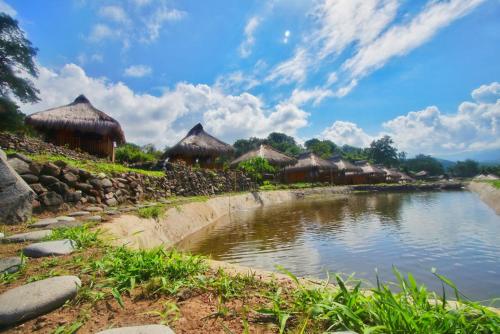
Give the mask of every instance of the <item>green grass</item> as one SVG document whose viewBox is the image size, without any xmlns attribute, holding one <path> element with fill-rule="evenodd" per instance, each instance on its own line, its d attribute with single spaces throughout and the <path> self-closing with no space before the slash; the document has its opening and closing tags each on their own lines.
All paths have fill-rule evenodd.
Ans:
<svg viewBox="0 0 500 334">
<path fill-rule="evenodd" d="M 156 220 L 165 216 L 165 210 L 166 210 L 164 205 L 155 205 L 149 207 L 139 208 L 137 211 L 139 217 L 144 218 L 152 218 Z"/>
<path fill-rule="evenodd" d="M 166 250 L 162 248 L 156 248 L 149 250 L 133 250 L 121 247 L 111 249 L 100 259 L 91 264 L 91 270 L 98 274 L 106 278 L 107 286 L 112 288 L 115 292 L 119 294 L 125 291 L 130 291 L 137 285 L 148 283 L 147 290 L 154 293 L 161 292 L 175 293 L 182 287 L 189 286 L 195 276 L 204 272 L 207 268 L 205 263 L 202 257 L 180 253 L 174 250 Z"/>
<path fill-rule="evenodd" d="M 50 235 L 45 240 L 54 240 L 69 239 L 73 240 L 78 248 L 87 248 L 92 247 L 103 246 L 105 243 L 101 236 L 102 233 L 100 229 L 94 230 L 90 229 L 89 225 L 82 225 L 84 226 L 71 227 L 65 228 L 65 227 L 54 229 Z"/>
<path fill-rule="evenodd" d="M 500 180 L 490 180 L 485 182 L 489 183 L 495 187 L 495 188 L 500 189 Z"/>
<path fill-rule="evenodd" d="M 394 270 L 397 281 L 397 293 L 386 284 L 377 283 L 377 287 L 368 293 L 360 288 L 360 282 L 351 287 L 339 276 L 334 276 L 338 288 L 333 289 L 328 285 L 312 288 L 301 284 L 295 276 L 287 272 L 290 277 L 297 283 L 298 288 L 293 291 L 291 297 L 287 299 L 282 297 L 280 288 L 268 295 L 270 302 L 267 307 L 260 310 L 261 313 L 274 316 L 282 333 L 289 323 L 295 324 L 299 328 L 307 328 L 313 332 L 344 330 L 349 330 L 361 333 L 498 333 L 500 329 L 500 317 L 488 308 L 462 298 L 455 285 L 445 277 L 435 274 L 444 286 L 451 287 L 455 293 L 453 297 L 460 301 L 460 306 L 457 310 L 449 302 L 446 295 L 438 296 L 434 293 L 429 292 L 424 286 L 417 284 L 410 273 L 406 279 L 398 271 Z"/>
<path fill-rule="evenodd" d="M 82 169 L 92 173 L 101 173 L 109 174 L 133 172 L 149 176 L 156 177 L 161 177 L 165 175 L 163 171 L 150 171 L 126 167 L 126 166 L 120 164 L 107 162 L 87 160 L 78 160 L 72 159 L 62 155 L 40 154 L 25 154 L 30 158 L 35 161 L 43 163 L 44 162 L 49 162 L 62 161 L 73 167 Z"/>
</svg>

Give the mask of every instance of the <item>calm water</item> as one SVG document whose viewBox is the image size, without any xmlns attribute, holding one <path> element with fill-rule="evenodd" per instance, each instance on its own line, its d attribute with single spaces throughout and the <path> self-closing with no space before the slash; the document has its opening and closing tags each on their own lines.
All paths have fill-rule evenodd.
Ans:
<svg viewBox="0 0 500 334">
<path fill-rule="evenodd" d="M 452 279 L 465 295 L 476 300 L 482 300 L 500 297 L 500 218 L 474 194 L 466 191 L 454 192 L 363 194 L 333 200 L 308 200 L 267 207 L 246 212 L 233 213 L 230 220 L 225 219 L 197 233 L 179 245 L 182 249 L 211 256 L 216 259 L 274 271 L 276 265 L 281 265 L 300 276 L 326 277 L 325 271 L 352 274 L 374 283 L 376 267 L 383 280 L 394 280 L 391 269 L 393 265 L 403 272 L 412 272 L 417 280 L 437 291 L 441 291 L 441 285 L 431 273 L 431 268 L 436 267 L 438 272 Z"/>
</svg>

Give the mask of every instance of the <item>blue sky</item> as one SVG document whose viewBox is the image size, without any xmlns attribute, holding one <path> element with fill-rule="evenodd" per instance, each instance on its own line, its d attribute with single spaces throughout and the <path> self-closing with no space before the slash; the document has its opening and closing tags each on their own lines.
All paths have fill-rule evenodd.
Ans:
<svg viewBox="0 0 500 334">
<path fill-rule="evenodd" d="M 487 160 L 500 159 L 500 62 L 500 0 L 452 0 L 446 1 L 370 0 L 178 1 L 129 0 L 125 1 L 24 1 L 0 0 L 0 9 L 16 17 L 34 45 L 39 48 L 38 62 L 41 74 L 35 81 L 41 92 L 42 101 L 35 105 L 23 105 L 23 111 L 29 113 L 68 103 L 82 92 L 99 108 L 119 120 L 124 128 L 128 140 L 140 144 L 153 143 L 160 147 L 173 144 L 194 124 L 201 121 L 209 132 L 229 142 L 251 136 L 265 137 L 270 131 L 280 131 L 294 136 L 301 141 L 314 137 L 330 139 L 339 144 L 365 145 L 384 134 L 391 134 L 399 148 L 413 154 L 423 152 L 450 159 L 472 157 Z"/>
</svg>

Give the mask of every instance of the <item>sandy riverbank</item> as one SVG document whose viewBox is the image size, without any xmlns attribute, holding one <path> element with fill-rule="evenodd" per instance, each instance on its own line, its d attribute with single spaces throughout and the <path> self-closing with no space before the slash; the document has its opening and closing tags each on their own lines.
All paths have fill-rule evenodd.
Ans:
<svg viewBox="0 0 500 334">
<path fill-rule="evenodd" d="M 484 182 L 478 182 L 472 181 L 474 182 L 469 183 L 468 188 L 471 191 L 477 194 L 479 198 L 492 208 L 500 216 L 500 189 L 496 188 L 492 185 L 488 183 Z"/>
</svg>

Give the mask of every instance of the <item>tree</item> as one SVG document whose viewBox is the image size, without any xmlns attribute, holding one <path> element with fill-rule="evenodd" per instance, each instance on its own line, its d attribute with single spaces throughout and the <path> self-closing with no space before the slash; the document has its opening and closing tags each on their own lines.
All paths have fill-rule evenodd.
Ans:
<svg viewBox="0 0 500 334">
<path fill-rule="evenodd" d="M 23 127 L 24 115 L 19 111 L 18 107 L 11 99 L 12 96 L 23 102 L 29 102 L 33 103 L 39 101 L 38 92 L 31 80 L 27 79 L 23 74 L 28 74 L 35 78 L 38 74 L 34 59 L 38 51 L 25 36 L 23 32 L 19 27 L 17 21 L 5 13 L 0 13 L 0 110 L 2 123 L 0 127 L 4 130 L 16 131 Z"/>
<path fill-rule="evenodd" d="M 273 174 L 277 171 L 273 166 L 269 164 L 268 160 L 260 157 L 256 157 L 246 161 L 240 162 L 237 168 L 241 170 L 249 176 L 255 181 L 262 184 L 264 174 Z"/>
<path fill-rule="evenodd" d="M 369 152 L 370 159 L 372 159 L 375 163 L 380 164 L 387 166 L 396 166 L 398 163 L 398 153 L 397 149 L 393 145 L 394 143 L 391 137 L 386 135 L 380 139 L 372 141 L 370 145 Z"/>
<path fill-rule="evenodd" d="M 332 157 L 333 154 L 337 151 L 338 151 L 338 148 L 332 141 L 328 140 L 321 140 L 314 138 L 305 142 L 305 146 L 307 150 L 312 152 L 325 159 Z"/>
<path fill-rule="evenodd" d="M 453 166 L 449 168 L 450 173 L 454 175 L 454 176 L 463 177 L 472 177 L 478 174 L 480 170 L 478 162 L 475 161 L 470 159 L 468 159 L 464 161 L 457 161 L 457 163 Z"/>
<path fill-rule="evenodd" d="M 440 175 L 444 173 L 444 169 L 441 163 L 436 159 L 431 156 L 427 155 L 419 154 L 414 158 L 408 159 L 404 162 L 402 166 L 403 170 L 412 172 L 427 171 L 431 175 Z"/>
<path fill-rule="evenodd" d="M 341 148 L 340 153 L 342 157 L 343 158 L 351 161 L 364 160 L 368 160 L 369 158 L 369 154 L 368 150 L 370 149 L 365 149 L 348 145 L 343 145 Z"/>
<path fill-rule="evenodd" d="M 254 137 L 252 137 L 248 139 L 242 139 L 236 140 L 233 146 L 235 150 L 235 154 L 237 157 L 242 155 L 250 151 L 259 147 L 264 141 L 265 140 Z"/>
<path fill-rule="evenodd" d="M 19 28 L 17 20 L 4 13 L 0 13 L 0 95 L 5 98 L 13 95 L 23 102 L 35 102 L 39 101 L 38 95 L 39 91 L 35 87 L 33 83 L 27 78 L 20 76 L 20 73 L 24 72 L 35 78 L 38 74 L 34 59 L 37 53 L 37 49 L 33 47 L 31 43 L 25 36 L 22 30 Z"/>
<path fill-rule="evenodd" d="M 285 134 L 281 133 L 274 132 L 269 134 L 265 142 L 267 144 L 271 146 L 277 150 L 285 154 L 292 156 L 296 156 L 303 152 L 303 150 L 296 142 L 294 138 Z"/>
</svg>

